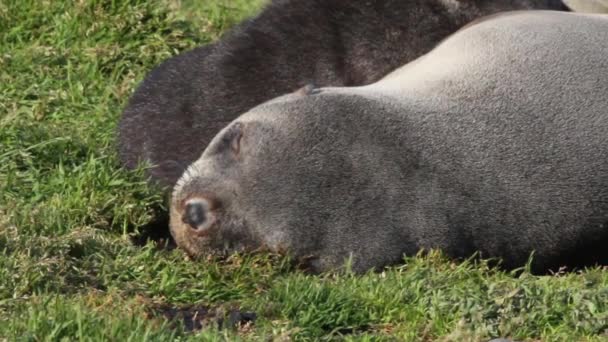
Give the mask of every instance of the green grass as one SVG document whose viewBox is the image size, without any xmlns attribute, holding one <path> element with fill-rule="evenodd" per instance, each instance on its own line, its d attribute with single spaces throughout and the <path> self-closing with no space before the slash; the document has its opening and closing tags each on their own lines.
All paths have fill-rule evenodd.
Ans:
<svg viewBox="0 0 608 342">
<path fill-rule="evenodd" d="M 527 273 L 509 274 L 488 268 L 485 263 L 453 263 L 436 253 L 410 258 L 402 266 L 360 276 L 347 273 L 310 276 L 295 270 L 287 259 L 272 255 L 235 256 L 226 260 L 187 261 L 181 252 L 158 248 L 151 243 L 141 248 L 130 240 L 163 206 L 162 194 L 146 185 L 142 172 L 121 171 L 116 154 L 116 126 L 120 112 L 135 86 L 154 65 L 179 52 L 217 39 L 222 32 L 259 8 L 261 1 L 236 0 L 230 1 L 50 1 L 0 0 L 0 340 L 221 340 L 232 339 L 257 340 L 263 337 L 304 340 L 341 339 L 362 341 L 391 340 L 435 340 L 452 341 L 481 340 L 502 336 L 534 341 L 608 341 L 608 271 L 600 269 L 538 278 Z M 167 319 L 166 308 L 187 309 L 193 305 L 209 308 L 216 317 L 227 316 L 233 308 L 257 313 L 255 325 L 221 329 L 211 318 L 202 330 L 191 332 L 176 319 Z"/>
</svg>

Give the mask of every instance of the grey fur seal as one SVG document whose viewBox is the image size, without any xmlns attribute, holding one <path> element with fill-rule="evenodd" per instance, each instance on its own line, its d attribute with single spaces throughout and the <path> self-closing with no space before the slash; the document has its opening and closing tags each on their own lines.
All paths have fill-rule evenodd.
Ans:
<svg viewBox="0 0 608 342">
<path fill-rule="evenodd" d="M 353 270 L 359 272 L 399 262 L 404 254 L 413 255 L 421 249 L 439 248 L 451 257 L 462 258 L 480 252 L 483 257 L 500 258 L 507 269 L 524 265 L 534 251 L 532 270 L 541 271 L 567 264 L 608 263 L 608 45 L 608 16 L 541 11 L 520 11 L 494 17 L 461 30 L 427 54 L 369 86 L 320 88 L 309 94 L 295 93 L 273 99 L 246 112 L 221 131 L 175 186 L 171 207 L 171 232 L 178 246 L 192 255 L 260 249 L 286 251 L 306 262 L 316 272 L 340 267 L 350 257 Z"/>
<path fill-rule="evenodd" d="M 120 119 L 118 143 L 122 164 L 129 169 L 135 168 L 139 162 L 145 161 L 154 166 L 148 170 L 152 180 L 171 188 L 188 166 L 198 158 L 211 139 L 224 127 L 242 113 L 263 102 L 292 91 L 310 83 L 320 86 L 352 86 L 373 83 L 396 68 L 427 52 L 443 39 L 472 20 L 489 14 L 516 9 L 566 9 L 560 0 L 347 0 L 274 0 L 259 15 L 242 23 L 216 43 L 204 46 L 169 59 L 153 70 L 145 79 L 131 98 Z"/>
</svg>

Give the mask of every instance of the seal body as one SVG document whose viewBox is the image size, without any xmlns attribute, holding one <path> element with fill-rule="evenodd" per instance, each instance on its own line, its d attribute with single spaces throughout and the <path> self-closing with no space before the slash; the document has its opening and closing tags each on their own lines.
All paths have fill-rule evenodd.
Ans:
<svg viewBox="0 0 608 342">
<path fill-rule="evenodd" d="M 319 86 L 352 86 L 373 83 L 396 68 L 427 52 L 441 40 L 475 18 L 505 10 L 538 8 L 547 9 L 562 9 L 561 0 L 373 0 L 278 0 L 272 2 L 257 16 L 244 22 L 216 43 L 201 47 L 169 59 L 151 72 L 137 89 L 123 113 L 119 124 L 119 146 L 122 163 L 128 168 L 135 168 L 139 162 L 148 162 L 152 167 L 149 171 L 152 179 L 164 185 L 173 186 L 186 167 L 199 157 L 210 140 L 225 126 L 245 111 L 267 100 L 293 91 L 309 83 Z"/>
<path fill-rule="evenodd" d="M 171 232 L 178 245 L 193 255 L 264 248 L 292 253 L 318 271 L 337 268 L 350 258 L 355 272 L 399 262 L 404 254 L 413 255 L 421 249 L 438 248 L 454 258 L 467 257 L 479 251 L 483 257 L 501 258 L 507 268 L 523 266 L 534 251 L 532 270 L 543 271 L 563 265 L 583 265 L 608 262 L 608 111 L 608 17 L 545 11 L 522 11 L 494 17 L 463 29 L 420 58 L 369 86 L 324 88 L 278 97 L 245 113 L 221 131 L 179 181 L 174 189 L 171 211 Z"/>
</svg>

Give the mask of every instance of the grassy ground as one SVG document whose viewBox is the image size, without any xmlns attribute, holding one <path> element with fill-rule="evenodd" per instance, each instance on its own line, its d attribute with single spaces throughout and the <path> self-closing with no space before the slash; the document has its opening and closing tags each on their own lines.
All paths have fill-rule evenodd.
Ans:
<svg viewBox="0 0 608 342">
<path fill-rule="evenodd" d="M 599 269 L 539 278 L 528 273 L 505 274 L 478 263 L 451 263 L 437 254 L 407 259 L 407 265 L 357 277 L 350 274 L 309 276 L 294 269 L 287 259 L 272 255 L 236 256 L 227 260 L 187 261 L 181 253 L 156 247 L 153 242 L 141 247 L 131 242 L 139 228 L 154 220 L 154 215 L 163 205 L 159 192 L 146 186 L 141 172 L 128 173 L 119 169 L 115 149 L 116 122 L 129 94 L 151 67 L 177 52 L 217 39 L 221 32 L 258 8 L 260 1 L 235 0 L 179 1 L 56 1 L 0 0 L 0 340 L 187 340 L 258 339 L 262 337 L 305 340 L 327 339 L 368 340 L 481 340 L 505 335 L 522 340 L 565 341 L 608 341 L 608 271 Z"/>
</svg>

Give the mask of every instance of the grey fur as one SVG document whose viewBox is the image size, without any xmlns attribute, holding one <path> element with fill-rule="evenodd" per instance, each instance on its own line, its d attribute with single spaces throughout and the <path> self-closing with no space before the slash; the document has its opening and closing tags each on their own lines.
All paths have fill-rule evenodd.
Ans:
<svg viewBox="0 0 608 342">
<path fill-rule="evenodd" d="M 171 231 L 178 245 L 193 255 L 263 248 L 289 252 L 310 262 L 315 271 L 335 268 L 351 257 L 355 272 L 398 262 L 404 254 L 413 255 L 421 249 L 438 248 L 453 257 L 466 257 L 479 250 L 484 257 L 500 257 L 507 268 L 522 266 L 534 250 L 533 269 L 539 271 L 575 262 L 588 263 L 607 263 L 608 219 L 608 17 L 532 10 L 499 16 L 461 30 L 426 55 L 370 86 L 323 88 L 311 95 L 291 94 L 267 102 L 241 116 L 216 136 L 199 160 L 194 163 L 175 188 L 171 210 Z M 197 195 L 213 202 L 215 220 L 202 230 L 195 230 L 182 222 L 183 201 Z"/>
<path fill-rule="evenodd" d="M 396 68 L 427 52 L 441 40 L 475 18 L 505 10 L 538 8 L 543 9 L 562 9 L 561 0 L 277 0 L 271 2 L 259 15 L 242 23 L 216 43 L 201 47 L 169 59 L 151 72 L 136 91 L 121 117 L 119 135 L 120 158 L 127 168 L 133 168 L 142 160 L 156 166 L 149 170 L 151 179 L 172 187 L 188 165 L 196 160 L 213 137 L 224 127 L 239 115 L 262 102 L 297 89 L 311 82 L 319 86 L 352 86 L 373 83 Z"/>
</svg>

